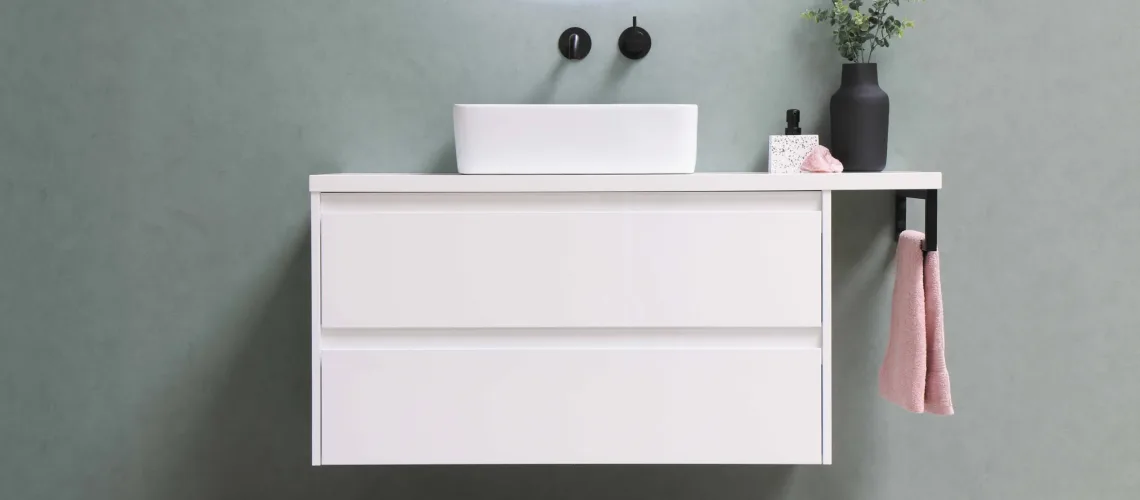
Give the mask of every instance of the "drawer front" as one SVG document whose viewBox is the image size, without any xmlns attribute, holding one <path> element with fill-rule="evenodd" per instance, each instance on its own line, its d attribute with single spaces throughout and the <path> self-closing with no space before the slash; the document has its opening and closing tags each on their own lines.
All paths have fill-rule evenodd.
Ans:
<svg viewBox="0 0 1140 500">
<path fill-rule="evenodd" d="M 818 193 L 551 193 L 522 195 L 323 195 L 321 224 L 322 324 L 327 327 L 385 328 L 546 327 L 796 327 L 821 325 L 821 217 Z"/>
<path fill-rule="evenodd" d="M 821 463 L 821 358 L 819 348 L 718 350 L 627 349 L 503 350 L 331 350 L 322 352 L 322 462 L 326 464 L 569 464 L 573 463 L 638 464 L 704 464 Z"/>
</svg>

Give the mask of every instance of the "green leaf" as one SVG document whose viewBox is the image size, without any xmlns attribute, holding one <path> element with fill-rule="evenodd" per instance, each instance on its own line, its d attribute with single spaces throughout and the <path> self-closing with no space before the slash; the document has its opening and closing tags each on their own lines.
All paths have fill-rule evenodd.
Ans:
<svg viewBox="0 0 1140 500">
<path fill-rule="evenodd" d="M 829 25 L 831 38 L 840 55 L 851 62 L 870 62 L 876 48 L 890 46 L 891 39 L 903 37 L 906 30 L 914 27 L 914 22 L 907 19 L 901 19 L 887 13 L 890 6 L 899 6 L 903 0 L 829 0 L 830 5 L 825 8 L 810 9 L 800 15 L 806 19 Z M 921 2 L 926 0 L 906 0 L 912 2 Z M 869 5 L 869 9 L 865 11 L 861 10 Z"/>
</svg>

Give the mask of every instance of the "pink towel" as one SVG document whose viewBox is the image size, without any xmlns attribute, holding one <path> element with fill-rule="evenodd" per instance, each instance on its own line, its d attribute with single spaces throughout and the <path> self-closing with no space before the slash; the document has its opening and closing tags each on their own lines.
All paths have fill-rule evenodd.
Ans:
<svg viewBox="0 0 1140 500">
<path fill-rule="evenodd" d="M 912 412 L 953 415 L 949 376 L 945 360 L 944 326 L 939 271 L 939 259 L 937 251 L 927 253 L 924 258 L 921 245 L 925 237 L 920 231 L 907 230 L 900 235 L 896 257 L 897 271 L 893 296 L 889 343 L 879 377 L 880 393 L 884 398 Z"/>
</svg>

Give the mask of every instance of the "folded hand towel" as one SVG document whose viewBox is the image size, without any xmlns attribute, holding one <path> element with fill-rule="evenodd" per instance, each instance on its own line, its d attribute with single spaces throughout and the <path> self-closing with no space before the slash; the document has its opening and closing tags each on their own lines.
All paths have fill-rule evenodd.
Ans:
<svg viewBox="0 0 1140 500">
<path fill-rule="evenodd" d="M 896 258 L 897 271 L 892 303 L 892 314 L 888 346 L 879 377 L 880 393 L 884 398 L 912 412 L 946 415 L 953 414 L 948 373 L 945 361 L 945 345 L 938 256 L 937 252 L 929 252 L 924 256 L 921 246 L 925 236 L 917 231 L 907 230 L 900 235 Z"/>
<path fill-rule="evenodd" d="M 945 336 L 939 265 L 939 255 L 936 250 L 925 254 L 924 273 L 924 288 L 926 317 L 927 361 L 925 397 L 925 412 L 940 415 L 950 415 L 954 413 L 951 399 L 950 380 L 945 357 Z"/>
</svg>

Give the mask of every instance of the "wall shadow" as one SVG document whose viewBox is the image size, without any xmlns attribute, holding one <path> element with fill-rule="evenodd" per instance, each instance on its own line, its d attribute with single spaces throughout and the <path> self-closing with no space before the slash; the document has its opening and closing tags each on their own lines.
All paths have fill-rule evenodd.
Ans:
<svg viewBox="0 0 1140 500">
<path fill-rule="evenodd" d="M 591 102 L 602 104 L 620 103 L 620 97 L 623 84 L 631 73 L 637 61 L 630 60 L 617 52 L 611 59 L 609 65 L 604 74 L 604 78 L 592 97 Z"/>
<path fill-rule="evenodd" d="M 710 498 L 729 500 L 774 500 L 784 498 L 796 468 L 791 466 L 563 466 L 463 466 L 395 468 L 405 476 L 385 486 L 385 493 L 400 498 L 443 500 L 475 499 L 498 500 L 564 499 L 621 500 L 632 498 L 650 498 L 664 500 L 704 500 Z"/>
<path fill-rule="evenodd" d="M 226 338 L 233 340 L 212 372 L 187 375 L 207 387 L 207 404 L 190 408 L 198 413 L 175 448 L 163 452 L 162 478 L 152 483 L 163 489 L 151 497 L 167 499 L 238 499 L 268 497 L 282 499 L 395 497 L 433 499 L 624 499 L 634 497 L 668 500 L 821 498 L 839 498 L 873 480 L 872 465 L 862 458 L 874 455 L 883 420 L 874 382 L 886 336 L 883 310 L 889 303 L 893 241 L 888 237 L 893 205 L 885 193 L 842 193 L 834 196 L 834 408 L 834 466 L 403 466 L 311 467 L 310 462 L 310 299 L 310 244 L 308 228 L 299 223 L 282 257 L 268 264 L 269 270 L 245 303 L 234 303 Z"/>
<path fill-rule="evenodd" d="M 454 137 L 439 148 L 433 157 L 433 160 L 428 164 L 427 173 L 436 174 L 453 174 L 458 173 L 457 162 L 457 157 Z"/>
<path fill-rule="evenodd" d="M 176 499 L 238 499 L 261 498 L 290 499 L 332 498 L 367 498 L 376 492 L 372 484 L 392 471 L 384 468 L 315 468 L 310 465 L 311 408 L 310 349 L 311 302 L 309 233 L 306 227 L 295 234 L 281 259 L 275 261 L 247 302 L 233 305 L 234 326 L 226 330 L 230 350 L 211 373 L 187 373 L 184 378 L 206 386 L 208 401 L 196 414 L 192 425 L 179 436 L 177 448 L 164 450 L 162 478 L 149 482 L 161 490 L 144 495 L 149 498 Z"/>
<path fill-rule="evenodd" d="M 894 211 L 890 192 L 841 192 L 833 194 L 833 305 L 832 338 L 833 465 L 816 471 L 819 481 L 800 486 L 813 490 L 812 495 L 802 495 L 803 498 L 842 498 L 865 497 L 859 491 L 873 492 L 877 490 L 875 464 L 865 457 L 878 456 L 885 431 L 883 413 L 889 410 L 877 393 L 878 371 L 888 334 L 894 242 L 888 235 Z"/>
<path fill-rule="evenodd" d="M 271 497 L 277 499 L 362 499 L 380 496 L 416 499 L 588 499 L 596 500 L 638 498 L 701 500 L 709 498 L 751 500 L 784 498 L 799 468 L 791 466 L 363 466 L 311 467 L 310 462 L 310 245 L 308 230 L 297 233 L 288 251 L 248 304 L 234 304 L 238 317 L 244 318 L 228 333 L 236 337 L 236 348 L 219 373 L 210 374 L 210 402 L 181 439 L 181 449 L 168 450 L 157 499 L 241 499 Z"/>
<path fill-rule="evenodd" d="M 552 102 L 559 86 L 562 75 L 572 62 L 560 56 L 557 61 L 551 66 L 546 75 L 535 87 L 521 102 L 527 104 L 548 104 Z"/>
</svg>

